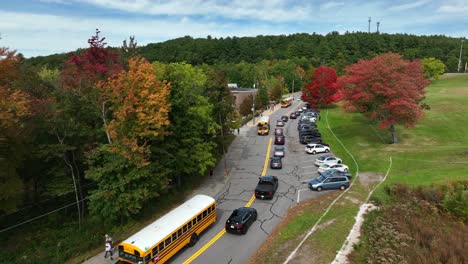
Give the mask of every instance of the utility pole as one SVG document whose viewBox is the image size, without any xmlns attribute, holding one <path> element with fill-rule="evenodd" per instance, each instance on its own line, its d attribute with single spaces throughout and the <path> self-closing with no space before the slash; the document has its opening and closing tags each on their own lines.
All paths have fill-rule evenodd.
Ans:
<svg viewBox="0 0 468 264">
<path fill-rule="evenodd" d="M 252 121 L 254 122 L 251 124 L 255 124 L 255 101 L 256 93 L 258 92 L 258 88 L 257 87 L 257 91 L 254 91 L 253 96 L 252 115 L 253 113 Z M 256 88 L 256 84 L 254 84 L 254 89 Z"/>
<path fill-rule="evenodd" d="M 368 20 L 368 33 L 370 33 L 371 17 L 369 17 Z"/>
<path fill-rule="evenodd" d="M 294 100 L 294 87 L 295 81 L 293 78 L 292 91 L 292 96 Z"/>
<path fill-rule="evenodd" d="M 462 54 L 462 51 L 464 39 L 462 39 L 461 42 L 460 50 L 459 59 L 458 68 L 458 72 L 460 72 L 462 64 L 461 58 Z"/>
<path fill-rule="evenodd" d="M 377 33 L 379 33 L 379 30 L 380 22 L 375 23 L 377 24 Z"/>
<path fill-rule="evenodd" d="M 225 150 L 224 137 L 223 125 L 221 115 L 221 111 L 219 111 L 219 119 L 221 127 L 221 131 L 222 149 L 223 153 L 224 167 L 224 175 L 226 176 L 228 175 L 227 170 L 227 166 L 226 159 L 227 159 Z"/>
</svg>

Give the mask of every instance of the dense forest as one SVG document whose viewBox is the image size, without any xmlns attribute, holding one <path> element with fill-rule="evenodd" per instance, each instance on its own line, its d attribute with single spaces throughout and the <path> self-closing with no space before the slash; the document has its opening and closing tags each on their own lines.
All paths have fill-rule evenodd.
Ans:
<svg viewBox="0 0 468 264">
<path fill-rule="evenodd" d="M 457 71 L 461 39 L 441 35 L 427 36 L 420 36 L 404 34 L 392 34 L 359 32 L 340 34 L 336 32 L 332 32 L 324 36 L 317 34 L 300 34 L 273 36 L 241 37 L 214 38 L 210 37 L 195 39 L 189 36 L 158 43 L 154 43 L 137 48 L 136 52 L 151 62 L 157 61 L 166 63 L 177 62 L 184 62 L 194 65 L 208 64 L 220 66 L 227 69 L 238 63 L 255 64 L 265 60 L 269 61 L 276 60 L 291 60 L 304 59 L 315 67 L 322 65 L 334 67 L 340 74 L 345 66 L 356 62 L 360 59 L 370 58 L 382 53 L 389 52 L 399 53 L 406 59 L 412 60 L 433 57 L 442 61 L 447 66 L 447 72 L 453 72 Z M 32 58 L 27 61 L 33 65 L 43 65 L 47 64 L 52 67 L 59 67 L 68 55 L 62 54 Z M 239 83 L 238 76 L 233 72 L 232 76 L 228 74 L 228 81 Z M 468 55 L 466 52 L 462 58 L 463 63 L 468 60 Z"/>
<path fill-rule="evenodd" d="M 223 148 L 233 138 L 232 131 L 250 111 L 251 102 L 246 102 L 237 112 L 232 104 L 234 99 L 226 83 L 237 83 L 240 87 L 259 87 L 255 104 L 258 109 L 266 106 L 270 100 L 279 100 L 283 94 L 302 89 L 311 82 L 316 69 L 322 65 L 334 68 L 338 74 L 342 74 L 346 66 L 365 58 L 370 58 L 388 51 L 400 53 L 406 60 L 436 58 L 444 63 L 447 71 L 455 71 L 458 65 L 459 39 L 442 36 L 425 36 L 354 33 L 339 34 L 334 32 L 325 36 L 314 34 L 296 34 L 288 36 L 269 36 L 195 39 L 187 37 L 139 47 L 133 41 L 120 47 L 109 48 L 98 32 L 88 40 L 89 48 L 69 53 L 25 59 L 11 50 L 0 47 L 0 189 L 0 242 L 2 246 L 0 257 L 13 263 L 22 257 L 11 253 L 29 251 L 39 262 L 50 259 L 53 254 L 58 264 L 78 253 L 94 247 L 101 240 L 95 234 L 118 223 L 122 226 L 145 214 L 144 208 L 154 208 L 163 203 L 164 197 L 189 189 L 203 178 L 221 157 Z M 66 243 L 68 250 L 56 250 L 57 241 L 64 241 L 65 236 L 74 237 Z M 46 240 L 43 244 L 30 242 Z M 49 232 L 35 232 L 38 228 Z"/>
</svg>

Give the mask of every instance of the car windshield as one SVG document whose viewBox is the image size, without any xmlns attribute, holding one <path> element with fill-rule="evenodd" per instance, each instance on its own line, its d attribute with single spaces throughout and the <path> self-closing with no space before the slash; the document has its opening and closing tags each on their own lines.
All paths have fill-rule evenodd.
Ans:
<svg viewBox="0 0 468 264">
<path fill-rule="evenodd" d="M 319 167 L 325 168 L 325 169 L 330 167 L 330 165 L 326 164 L 324 164 Z"/>
<path fill-rule="evenodd" d="M 263 181 L 261 179 L 259 183 L 263 185 L 273 185 L 273 183 L 269 181 Z"/>
<path fill-rule="evenodd" d="M 326 177 L 322 175 L 320 176 L 317 178 L 316 177 L 317 181 L 322 182 L 326 179 Z"/>
<path fill-rule="evenodd" d="M 237 210 L 234 210 L 230 218 L 233 221 L 240 221 L 242 219 L 242 215 L 240 211 L 236 209 Z"/>
</svg>

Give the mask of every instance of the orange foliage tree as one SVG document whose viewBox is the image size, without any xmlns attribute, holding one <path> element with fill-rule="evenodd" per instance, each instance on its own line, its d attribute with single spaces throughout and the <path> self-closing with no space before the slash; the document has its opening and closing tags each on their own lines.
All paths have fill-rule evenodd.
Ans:
<svg viewBox="0 0 468 264">
<path fill-rule="evenodd" d="M 20 145 L 24 136 L 25 118 L 31 115 L 30 104 L 30 100 L 26 93 L 13 88 L 11 84 L 20 76 L 19 62 L 14 50 L 10 51 L 6 48 L 0 47 L 0 172 L 0 182 L 2 183 L 0 189 L 0 210 L 7 211 L 13 209 L 20 200 L 20 191 L 22 188 L 22 182 L 17 173 L 17 167 L 20 163 L 22 159 L 21 154 L 23 152 L 18 150 L 18 145 Z"/>
<path fill-rule="evenodd" d="M 134 58 L 129 60 L 129 68 L 128 72 L 122 72 L 114 78 L 110 78 L 105 82 L 101 82 L 98 87 L 103 95 L 108 101 L 113 114 L 113 118 L 109 124 L 109 129 L 113 144 L 113 149 L 129 159 L 140 165 L 148 165 L 149 146 L 148 142 L 163 138 L 167 133 L 167 128 L 169 124 L 168 114 L 170 108 L 168 99 L 170 84 L 157 80 L 152 68 L 152 65 L 142 58 L 140 59 Z"/>
</svg>

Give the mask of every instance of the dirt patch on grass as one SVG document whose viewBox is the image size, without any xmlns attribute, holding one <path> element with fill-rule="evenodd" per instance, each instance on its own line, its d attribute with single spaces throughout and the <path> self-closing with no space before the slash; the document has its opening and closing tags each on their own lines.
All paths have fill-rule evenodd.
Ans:
<svg viewBox="0 0 468 264">
<path fill-rule="evenodd" d="M 275 228 L 271 234 L 262 245 L 254 256 L 247 262 L 248 264 L 269 263 L 283 263 L 289 254 L 303 238 L 309 230 L 293 239 L 287 241 L 280 244 L 277 243 L 282 230 L 295 219 L 305 211 L 312 211 L 321 212 L 329 204 L 332 199 L 335 199 L 339 192 L 331 192 L 333 193 L 325 194 L 316 198 L 304 201 L 289 208 L 287 214 Z M 334 220 L 330 220 L 318 226 L 318 228 L 322 228 L 331 224 L 335 221 Z M 314 223 L 311 223 L 311 228 L 312 226 Z M 307 251 L 311 252 L 311 249 Z M 320 252 L 314 252 L 317 254 Z"/>
<path fill-rule="evenodd" d="M 359 172 L 359 177 L 358 179 L 362 186 L 366 187 L 366 188 L 375 184 L 376 183 L 381 181 L 384 177 L 385 176 L 381 173 L 373 172 L 361 172 L 360 174 Z"/>
</svg>

